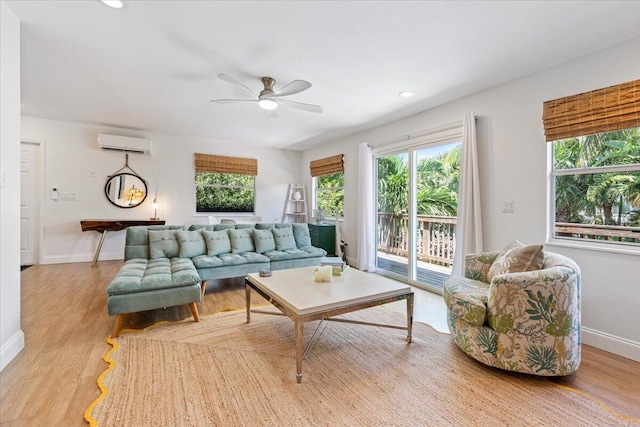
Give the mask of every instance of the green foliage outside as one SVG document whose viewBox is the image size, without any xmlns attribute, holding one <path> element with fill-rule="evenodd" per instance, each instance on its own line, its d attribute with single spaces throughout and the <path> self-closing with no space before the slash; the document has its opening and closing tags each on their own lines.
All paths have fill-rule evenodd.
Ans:
<svg viewBox="0 0 640 427">
<path fill-rule="evenodd" d="M 461 150 L 461 143 L 440 153 L 434 157 L 425 157 L 419 160 L 416 167 L 417 179 L 416 190 L 417 215 L 452 217 L 457 215 L 458 188 L 460 168 Z M 377 163 L 378 179 L 377 197 L 378 213 L 387 214 L 379 217 L 379 243 L 386 248 L 395 248 L 397 236 L 402 236 L 408 226 L 404 218 L 408 213 L 409 199 L 409 171 L 406 154 L 389 156 L 379 158 Z M 418 158 L 424 152 L 418 151 Z"/>
<path fill-rule="evenodd" d="M 255 177 L 250 175 L 234 174 L 195 173 L 196 193 L 196 212 L 205 212 L 209 213 L 218 212 L 247 213 L 254 212 L 255 190 Z"/>
<path fill-rule="evenodd" d="M 558 175 L 555 180 L 556 192 L 556 222 L 626 226 L 640 226 L 640 171 L 624 171 L 623 172 Z M 640 128 L 633 128 L 624 130 L 562 140 L 554 142 L 554 166 L 556 170 L 610 166 L 640 164 Z"/>
<path fill-rule="evenodd" d="M 344 217 L 344 173 L 340 172 L 334 174 L 316 177 L 316 208 L 322 210 L 327 217 Z"/>
<path fill-rule="evenodd" d="M 417 166 L 417 215 L 440 216 L 456 216 L 457 211 L 458 188 L 460 168 L 461 144 L 434 157 L 421 159 Z M 406 158 L 400 155 L 378 158 L 378 212 L 390 214 L 396 218 L 407 213 L 408 209 L 408 183 L 409 173 Z"/>
</svg>

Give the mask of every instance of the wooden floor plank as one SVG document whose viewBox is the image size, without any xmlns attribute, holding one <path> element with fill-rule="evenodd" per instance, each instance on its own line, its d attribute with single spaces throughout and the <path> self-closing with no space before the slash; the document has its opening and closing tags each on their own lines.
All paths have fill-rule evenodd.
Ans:
<svg viewBox="0 0 640 427">
<path fill-rule="evenodd" d="M 25 335 L 26 348 L 0 373 L 0 425 L 4 427 L 53 425 L 86 426 L 83 417 L 85 409 L 99 394 L 96 379 L 108 367 L 101 358 L 110 348 L 105 339 L 111 332 L 115 318 L 107 315 L 105 290 L 123 261 L 101 261 L 92 269 L 90 263 L 80 263 L 34 266 L 21 272 L 22 305 L 21 310 L 21 327 Z M 604 402 L 616 411 L 640 418 L 640 363 L 583 345 L 583 362 L 577 373 L 554 381 L 585 392 Z M 204 300 L 197 305 L 201 315 L 212 314 L 223 310 L 244 308 L 244 280 L 240 278 L 209 283 Z M 190 308 L 186 305 L 128 315 L 124 322 L 124 328 L 143 328 L 161 320 L 178 320 L 191 317 Z M 258 306 L 267 302 L 255 293 L 251 301 Z"/>
</svg>

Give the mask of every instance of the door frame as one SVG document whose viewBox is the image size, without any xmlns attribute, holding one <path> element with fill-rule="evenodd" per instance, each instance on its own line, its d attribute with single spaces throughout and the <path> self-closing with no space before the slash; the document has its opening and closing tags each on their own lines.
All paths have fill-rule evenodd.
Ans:
<svg viewBox="0 0 640 427">
<path fill-rule="evenodd" d="M 37 249 L 37 264 L 41 264 L 44 259 L 44 237 L 45 239 L 44 226 L 45 220 L 44 215 L 46 211 L 44 208 L 45 202 L 45 174 L 46 176 L 45 163 L 46 141 L 41 139 L 25 138 L 20 138 L 20 144 L 30 144 L 39 146 L 39 151 L 37 160 L 38 164 L 38 176 L 36 182 L 36 187 L 37 193 L 36 198 L 38 202 L 37 211 Z"/>
<path fill-rule="evenodd" d="M 417 272 L 417 248 L 415 243 L 416 235 L 415 230 L 417 226 L 417 202 L 416 198 L 417 188 L 416 176 L 417 172 L 417 153 L 420 149 L 445 145 L 462 140 L 463 122 L 459 121 L 407 135 L 402 135 L 394 138 L 388 143 L 373 149 L 373 161 L 374 179 L 372 191 L 375 195 L 375 206 L 377 206 L 378 193 L 377 189 L 378 185 L 377 164 L 378 159 L 382 157 L 406 153 L 408 157 L 408 211 L 408 270 L 407 277 L 381 269 L 377 268 L 377 236 L 376 239 L 376 273 L 397 279 L 419 288 L 432 292 L 442 294 L 439 289 L 413 279 Z M 376 237 L 377 235 L 377 212 L 376 214 Z"/>
</svg>

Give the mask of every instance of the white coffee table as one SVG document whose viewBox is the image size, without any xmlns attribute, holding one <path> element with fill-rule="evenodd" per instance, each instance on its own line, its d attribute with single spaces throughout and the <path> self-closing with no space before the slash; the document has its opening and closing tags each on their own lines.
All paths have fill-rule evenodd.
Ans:
<svg viewBox="0 0 640 427">
<path fill-rule="evenodd" d="M 250 323 L 250 313 L 286 315 L 293 320 L 295 328 L 296 356 L 296 379 L 299 384 L 302 379 L 302 361 L 315 335 L 305 349 L 303 332 L 305 323 L 317 320 L 325 321 L 334 321 L 407 330 L 407 341 L 411 343 L 414 294 L 409 286 L 382 276 L 351 269 L 343 276 L 334 276 L 331 283 L 315 283 L 314 273 L 315 267 L 300 268 L 274 271 L 271 277 L 260 277 L 258 273 L 249 274 L 245 279 L 246 301 L 246 320 Z M 332 318 L 338 315 L 392 302 L 407 299 L 407 326 L 391 325 Z M 250 308 L 252 288 L 282 312 L 277 313 Z"/>
</svg>

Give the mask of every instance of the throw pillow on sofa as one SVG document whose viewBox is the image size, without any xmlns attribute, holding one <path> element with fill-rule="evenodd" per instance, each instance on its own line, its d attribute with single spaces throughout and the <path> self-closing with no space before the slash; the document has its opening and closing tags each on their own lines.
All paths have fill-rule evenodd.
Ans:
<svg viewBox="0 0 640 427">
<path fill-rule="evenodd" d="M 149 240 L 149 244 L 150 258 L 153 259 L 178 257 L 180 249 L 179 243 L 177 239 L 175 230 L 148 230 Z"/>
<path fill-rule="evenodd" d="M 179 258 L 192 258 L 196 256 L 207 254 L 207 246 L 203 235 L 200 230 L 195 230 L 193 231 L 177 231 L 176 234 L 180 247 L 179 254 Z"/>
<path fill-rule="evenodd" d="M 276 249 L 276 245 L 275 240 L 273 234 L 270 229 L 253 229 L 253 239 L 255 247 L 255 252 L 259 253 L 263 253 L 268 251 L 272 251 Z"/>
<path fill-rule="evenodd" d="M 487 278 L 490 284 L 495 276 L 508 273 L 525 272 L 539 270 L 543 267 L 544 260 L 543 245 L 530 245 L 526 246 L 514 239 L 495 260 L 491 265 L 487 274 Z"/>
<path fill-rule="evenodd" d="M 292 228 L 294 237 L 297 248 L 300 248 L 312 246 L 308 225 L 305 223 L 293 223 Z"/>
<path fill-rule="evenodd" d="M 231 242 L 231 252 L 235 254 L 240 254 L 246 252 L 254 252 L 255 249 L 253 241 L 253 237 L 252 228 L 243 228 L 241 229 L 229 229 L 228 231 Z"/>
<path fill-rule="evenodd" d="M 231 253 L 231 243 L 227 229 L 216 231 L 203 230 L 202 232 L 206 242 L 207 248 L 207 255 L 211 257 L 226 253 Z"/>
<path fill-rule="evenodd" d="M 276 248 L 278 251 L 282 251 L 292 249 L 297 249 L 296 242 L 294 237 L 292 228 L 272 228 L 271 231 L 275 239 Z"/>
</svg>

